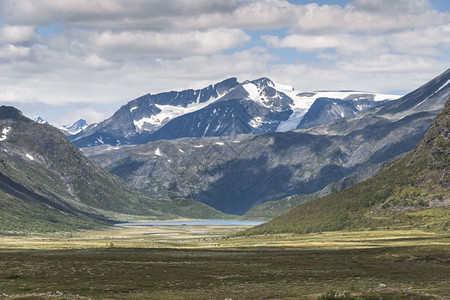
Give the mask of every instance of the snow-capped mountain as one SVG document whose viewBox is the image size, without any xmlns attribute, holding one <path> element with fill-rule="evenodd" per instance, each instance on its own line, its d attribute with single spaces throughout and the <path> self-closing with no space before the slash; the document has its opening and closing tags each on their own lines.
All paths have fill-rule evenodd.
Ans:
<svg viewBox="0 0 450 300">
<path fill-rule="evenodd" d="M 67 135 L 69 136 L 71 135 L 75 135 L 79 133 L 89 127 L 89 125 L 84 119 L 80 119 L 69 126 L 65 125 L 59 128 L 62 131 Z"/>
<path fill-rule="evenodd" d="M 296 129 L 301 129 L 308 128 L 324 124 L 330 123 L 336 120 L 344 118 L 352 117 L 367 109 L 381 105 L 392 99 L 396 99 L 396 95 L 376 95 L 360 93 L 354 93 L 356 94 L 351 94 L 342 99 L 336 98 L 318 97 L 311 106 L 301 120 Z"/>
<path fill-rule="evenodd" d="M 317 126 L 323 124 L 329 123 L 335 120 L 342 118 L 355 116 L 359 111 L 350 103 L 340 99 L 324 98 L 318 98 L 312 105 L 308 111 L 303 117 L 297 127 L 299 129 L 307 128 Z"/>
<path fill-rule="evenodd" d="M 114 115 L 95 126 L 91 126 L 71 138 L 78 147 L 86 147 L 104 144 L 116 145 L 125 144 L 140 144 L 155 140 L 189 137 L 224 136 L 239 134 L 259 134 L 296 129 L 303 117 L 317 98 L 338 98 L 352 104 L 358 112 L 380 104 L 379 100 L 392 100 L 400 97 L 393 95 L 381 95 L 361 92 L 347 91 L 297 92 L 290 86 L 276 83 L 265 77 L 259 79 L 240 83 L 234 78 L 230 78 L 223 81 L 198 90 L 186 90 L 178 92 L 174 91 L 152 95 L 148 94 L 131 101 L 120 108 Z"/>
<path fill-rule="evenodd" d="M 290 96 L 294 101 L 293 112 L 287 121 L 281 123 L 277 131 L 282 132 L 292 130 L 298 128 L 305 128 L 314 126 L 313 123 L 317 124 L 324 124 L 342 118 L 350 117 L 365 110 L 382 104 L 388 101 L 395 100 L 401 97 L 400 95 L 379 94 L 357 91 L 344 90 L 342 91 L 325 91 L 303 92 L 290 91 Z M 300 125 L 304 117 L 307 117 L 307 113 L 312 106 L 318 99 L 334 99 L 335 106 L 330 105 L 331 101 L 322 101 L 312 108 L 315 110 L 308 114 L 308 122 L 313 126 L 305 126 L 306 122 Z M 351 110 L 343 109 L 342 106 L 348 106 L 349 103 L 354 107 Z M 325 115 L 317 114 L 318 105 Z M 346 104 L 335 100 L 341 100 L 347 102 Z M 335 105 L 340 102 L 340 109 Z M 325 102 L 329 105 L 324 106 Z M 312 120 L 313 114 L 315 121 Z M 353 113 L 350 111 L 357 110 Z M 329 114 L 329 117 L 324 116 Z M 330 110 L 329 113 L 325 111 Z M 330 117 L 332 115 L 335 117 Z"/>
<path fill-rule="evenodd" d="M 49 122 L 45 120 L 39 116 L 38 117 L 33 119 L 34 121 L 40 124 L 44 124 L 49 125 Z"/>
<path fill-rule="evenodd" d="M 159 140 L 142 145 L 117 147 L 105 146 L 87 148 L 82 151 L 100 165 L 120 177 L 144 193 L 158 197 L 187 197 L 196 199 L 224 212 L 241 214 L 261 203 L 278 200 L 296 194 L 309 195 L 313 193 L 325 194 L 333 190 L 345 188 L 357 181 L 373 175 L 378 169 L 383 164 L 411 150 L 421 140 L 431 123 L 450 96 L 450 69 L 414 91 L 395 101 L 391 101 L 377 107 L 360 112 L 355 116 L 307 129 L 273 133 L 255 136 L 242 135 L 225 137 L 187 138 L 175 140 Z M 349 113 L 357 113 L 357 108 L 363 109 L 366 101 L 357 96 L 358 92 L 331 92 L 319 92 L 297 96 L 312 98 L 328 93 L 332 99 L 317 98 L 307 114 L 311 114 L 321 102 L 330 103 L 331 110 L 318 110 L 327 112 L 342 106 L 349 107 Z M 279 206 L 289 209 L 293 202 L 282 202 L 265 208 L 267 215 L 272 216 L 269 208 Z M 336 93 L 350 93 L 352 97 L 336 96 Z M 339 116 L 348 112 L 341 110 L 330 116 Z M 181 116 L 170 123 L 186 117 Z M 207 107 L 200 111 L 206 114 Z M 335 100 L 340 97 L 347 100 Z M 183 130 L 181 123 L 178 130 Z M 237 90 L 244 89 L 241 85 Z M 258 107 L 257 102 L 251 102 Z"/>
</svg>

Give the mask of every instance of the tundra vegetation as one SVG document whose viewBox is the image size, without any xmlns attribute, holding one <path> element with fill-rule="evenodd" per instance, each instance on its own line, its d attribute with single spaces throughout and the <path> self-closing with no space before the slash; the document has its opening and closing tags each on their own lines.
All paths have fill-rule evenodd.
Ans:
<svg viewBox="0 0 450 300">
<path fill-rule="evenodd" d="M 0 298 L 27 299 L 31 298 L 42 299 L 111 299 L 115 298 L 142 299 L 265 299 L 444 299 L 450 295 L 450 235 L 446 232 L 433 232 L 429 230 L 406 230 L 346 231 L 300 234 L 279 234 L 235 237 L 229 236 L 246 227 L 187 226 L 169 227 L 129 227 L 67 233 L 23 234 L 3 233 L 0 238 Z"/>
</svg>

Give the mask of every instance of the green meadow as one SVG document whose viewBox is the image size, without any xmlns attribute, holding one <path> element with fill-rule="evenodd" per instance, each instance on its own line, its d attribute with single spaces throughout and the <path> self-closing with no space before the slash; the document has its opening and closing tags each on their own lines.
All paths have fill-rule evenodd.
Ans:
<svg viewBox="0 0 450 300">
<path fill-rule="evenodd" d="M 438 233 L 418 230 L 348 231 L 301 234 L 287 234 L 233 237 L 235 233 L 246 228 L 234 226 L 180 226 L 136 227 L 128 227 L 70 233 L 38 234 L 23 234 L 3 233 L 0 237 L 0 298 L 11 299 L 258 299 L 447 299 L 450 295 L 450 235 L 445 232 Z"/>
</svg>

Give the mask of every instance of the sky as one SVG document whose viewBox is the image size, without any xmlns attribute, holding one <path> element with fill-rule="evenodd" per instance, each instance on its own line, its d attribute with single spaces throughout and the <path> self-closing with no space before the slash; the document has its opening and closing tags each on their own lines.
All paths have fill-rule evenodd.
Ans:
<svg viewBox="0 0 450 300">
<path fill-rule="evenodd" d="M 450 0 L 331 0 L 309 1 L 261 0 L 1 0 L 0 8 L 0 105 L 14 105 L 30 117 L 40 116 L 57 126 L 72 123 L 82 117 L 90 123 L 98 122 L 110 116 L 122 105 L 144 94 L 192 88 L 202 88 L 230 77 L 237 77 L 240 82 L 267 76 L 275 82 L 292 85 L 298 91 L 347 89 L 394 94 L 405 94 L 450 68 Z"/>
</svg>

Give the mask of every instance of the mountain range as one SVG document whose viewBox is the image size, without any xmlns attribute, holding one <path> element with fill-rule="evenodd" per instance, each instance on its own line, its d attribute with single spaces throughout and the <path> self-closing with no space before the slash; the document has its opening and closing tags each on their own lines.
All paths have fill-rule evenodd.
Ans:
<svg viewBox="0 0 450 300">
<path fill-rule="evenodd" d="M 222 213 L 271 218 L 302 202 L 343 189 L 372 176 L 387 163 L 404 155 L 418 144 L 450 96 L 450 69 L 414 91 L 393 102 L 383 96 L 352 91 L 297 93 L 291 87 L 275 83 L 266 78 L 238 83 L 234 77 L 201 90 L 190 90 L 143 96 L 126 104 L 110 118 L 100 123 L 88 126 L 84 120 L 63 128 L 65 132 L 50 125 L 40 118 L 35 122 L 25 117 L 14 107 L 0 106 L 0 230 L 27 231 L 47 231 L 85 229 L 110 224 L 112 219 L 125 215 L 139 215 L 152 218 L 190 217 L 195 218 L 228 218 Z M 446 157 L 448 119 L 441 116 L 430 130 L 438 134 L 427 135 L 412 155 L 419 161 L 430 145 L 431 155 L 443 153 L 444 180 L 447 176 Z M 390 189 L 385 193 L 394 196 L 383 202 L 372 202 L 394 211 L 401 201 L 424 206 L 446 198 L 445 181 L 425 203 L 416 203 L 418 186 L 399 191 Z M 417 184 L 433 187 L 438 175 L 423 171 L 442 167 L 434 161 L 423 169 L 414 167 Z M 359 227 L 373 224 L 359 216 L 349 224 L 342 224 L 331 218 L 333 224 Z M 81 151 L 73 144 L 86 145 Z M 396 172 L 399 178 L 412 178 Z M 332 228 L 317 225 L 320 230 Z M 110 141 L 112 145 L 98 145 Z"/>
<path fill-rule="evenodd" d="M 382 102 L 374 107 L 369 103 L 376 102 L 374 95 L 370 101 L 355 92 L 341 100 L 337 97 L 317 97 L 302 120 L 291 124 L 302 129 L 285 132 L 277 132 L 278 128 L 287 122 L 291 116 L 295 115 L 292 100 L 273 87 L 265 88 L 272 84 L 267 79 L 240 84 L 233 80 L 210 87 L 212 92 L 218 89 L 223 92 L 231 87 L 232 92 L 222 96 L 232 100 L 220 99 L 199 111 L 176 118 L 151 134 L 160 135 L 164 128 L 172 128 L 184 132 L 189 131 L 190 120 L 200 120 L 203 112 L 206 118 L 221 107 L 237 115 L 239 104 L 230 109 L 229 103 L 252 103 L 245 111 L 255 111 L 261 107 L 257 102 L 264 102 L 266 108 L 280 116 L 288 110 L 292 113 L 285 118 L 278 118 L 276 123 L 263 122 L 253 128 L 271 128 L 274 132 L 257 135 L 242 135 L 243 124 L 251 118 L 240 117 L 230 124 L 227 134 L 214 137 L 162 139 L 141 145 L 105 146 L 83 148 L 84 153 L 95 162 L 123 179 L 144 194 L 156 197 L 184 197 L 193 198 L 226 213 L 243 214 L 269 201 L 277 201 L 295 195 L 323 195 L 343 188 L 363 179 L 373 176 L 383 164 L 408 152 L 419 142 L 450 95 L 450 69 L 419 88 L 395 101 Z M 244 91 L 258 101 L 238 100 L 231 95 Z M 314 116 L 329 119 L 323 124 L 314 121 Z M 133 108 L 130 103 L 115 114 Z M 202 125 L 216 128 L 218 124 L 206 122 Z M 273 217 L 272 211 L 264 210 L 265 217 Z M 114 116 L 101 125 L 113 124 Z M 298 97 L 313 97 L 309 95 L 297 93 Z M 266 89 L 262 98 L 259 91 Z M 359 113 L 354 109 L 361 106 Z"/>
<path fill-rule="evenodd" d="M 386 95 L 352 91 L 325 91 L 306 93 L 297 92 L 290 86 L 279 84 L 265 77 L 259 79 L 240 83 L 234 77 L 204 88 L 196 90 L 173 91 L 153 95 L 148 94 L 131 101 L 124 105 L 111 117 L 97 124 L 92 125 L 70 139 L 79 147 L 87 147 L 105 144 L 116 146 L 126 144 L 143 144 L 151 141 L 177 139 L 187 137 L 202 137 L 225 136 L 240 134 L 263 134 L 272 132 L 293 130 L 300 125 L 302 129 L 309 125 L 314 126 L 317 122 L 324 123 L 341 118 L 355 115 L 369 108 L 377 106 L 385 102 L 400 97 L 393 95 Z M 315 101 L 323 100 L 331 98 L 335 100 L 333 107 L 327 107 L 315 108 L 323 111 L 330 110 L 334 111 L 325 116 L 309 113 L 309 122 L 300 124 L 301 119 Z M 349 108 L 343 109 L 343 105 Z"/>
<path fill-rule="evenodd" d="M 79 119 L 71 125 L 64 125 L 57 128 L 59 129 L 68 136 L 76 135 L 77 134 L 86 129 L 90 125 L 83 119 Z M 32 120 L 38 123 L 41 124 L 51 125 L 49 122 L 40 117 L 37 117 Z"/>
</svg>

